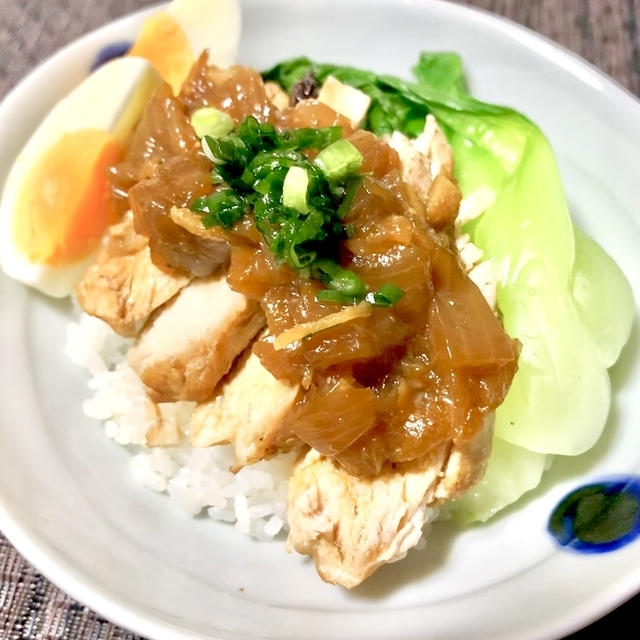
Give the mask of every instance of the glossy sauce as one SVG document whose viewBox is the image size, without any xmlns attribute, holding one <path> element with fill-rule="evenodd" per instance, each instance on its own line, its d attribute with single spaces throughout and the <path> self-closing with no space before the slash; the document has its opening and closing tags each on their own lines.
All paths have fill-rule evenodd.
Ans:
<svg viewBox="0 0 640 640">
<path fill-rule="evenodd" d="M 465 274 L 454 252 L 450 222 L 455 218 L 461 194 L 450 175 L 437 203 L 439 219 L 446 221 L 436 229 L 428 221 L 429 202 L 423 202 L 402 179 L 402 168 L 397 153 L 371 133 L 353 130 L 349 122 L 325 105 L 309 100 L 279 111 L 269 102 L 257 72 L 238 66 L 222 72 L 199 60 L 177 99 L 162 91 L 151 103 L 124 163 L 114 169 L 114 184 L 120 195 L 128 194 L 139 232 L 149 236 L 153 258 L 200 276 L 206 274 L 206 249 L 184 236 L 187 232 L 169 219 L 171 206 L 185 206 L 195 197 L 214 190 L 208 182 L 209 164 L 200 151 L 188 121 L 191 112 L 208 104 L 227 111 L 237 123 L 249 115 L 273 122 L 279 129 L 337 124 L 363 155 L 362 174 L 366 174 L 344 221 L 352 232 L 340 248 L 341 264 L 359 275 L 372 290 L 391 282 L 404 290 L 404 296 L 393 308 L 372 308 L 370 315 L 335 326 L 276 351 L 268 339 L 253 345 L 264 366 L 276 377 L 301 385 L 298 403 L 287 418 L 287 435 L 293 434 L 322 453 L 333 456 L 355 475 L 376 474 L 386 461 L 412 460 L 445 441 L 465 441 L 482 429 L 486 417 L 502 402 L 517 367 L 518 344 L 507 336 L 477 288 Z M 341 305 L 316 301 L 315 295 L 322 285 L 275 261 L 249 217 L 224 234 L 230 247 L 228 280 L 232 288 L 261 303 L 271 336 L 336 312 Z"/>
</svg>

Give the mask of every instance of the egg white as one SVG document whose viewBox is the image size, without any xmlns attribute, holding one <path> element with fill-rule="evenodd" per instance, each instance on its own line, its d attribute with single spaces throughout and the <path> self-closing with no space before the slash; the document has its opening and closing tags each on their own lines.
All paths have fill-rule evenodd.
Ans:
<svg viewBox="0 0 640 640">
<path fill-rule="evenodd" d="M 53 266 L 34 262 L 15 246 L 13 238 L 13 222 L 17 216 L 21 215 L 19 197 L 40 157 L 66 133 L 87 129 L 110 131 L 118 141 L 124 142 L 138 121 L 151 93 L 160 82 L 159 76 L 148 62 L 140 58 L 121 58 L 110 62 L 99 68 L 54 107 L 32 135 L 18 156 L 8 176 L 0 204 L 0 264 L 8 275 L 53 297 L 63 297 L 70 294 L 88 266 L 95 258 L 95 253 L 75 262 L 59 266 Z"/>
<path fill-rule="evenodd" d="M 209 50 L 209 59 L 211 63 L 224 68 L 228 67 L 235 62 L 237 54 L 241 31 L 241 10 L 237 0 L 173 0 L 169 6 L 167 11 L 184 31 L 196 57 L 205 49 Z"/>
</svg>

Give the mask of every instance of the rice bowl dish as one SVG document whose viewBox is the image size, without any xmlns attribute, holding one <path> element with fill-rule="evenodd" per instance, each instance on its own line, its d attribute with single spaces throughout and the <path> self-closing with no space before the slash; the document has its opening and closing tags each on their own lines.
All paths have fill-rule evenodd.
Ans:
<svg viewBox="0 0 640 640">
<path fill-rule="evenodd" d="M 136 447 L 130 466 L 137 480 L 156 491 L 166 491 L 180 501 L 189 514 L 199 513 L 204 509 L 212 518 L 233 522 L 239 530 L 260 539 L 277 535 L 286 525 L 287 480 L 300 451 L 295 449 L 244 467 L 234 474 L 228 469 L 238 462 L 232 448 L 227 445 L 207 448 L 192 448 L 173 443 L 148 451 L 144 448 L 154 417 L 149 405 L 148 392 L 138 375 L 123 359 L 132 342 L 119 338 L 98 320 L 83 317 L 69 329 L 69 353 L 74 361 L 86 367 L 94 377 L 90 383 L 95 396 L 87 402 L 85 409 L 88 415 L 106 421 L 107 435 L 123 445 Z M 190 435 L 190 414 L 194 409 L 196 400 L 180 400 L 172 403 L 159 403 L 164 433 L 180 433 L 188 439 Z M 415 528 L 419 532 L 424 520 L 429 521 L 437 511 L 428 506 L 420 516 Z M 467 237 L 466 244 L 457 249 L 473 254 L 473 245 Z M 491 288 L 491 278 L 484 272 L 484 284 Z M 490 207 L 492 197 L 488 197 L 484 208 Z M 476 191 L 467 192 L 473 197 L 483 193 Z M 412 544 L 418 543 L 419 536 L 412 538 Z M 465 235 L 458 230 L 458 239 Z M 469 267 L 476 266 L 472 259 Z"/>
</svg>

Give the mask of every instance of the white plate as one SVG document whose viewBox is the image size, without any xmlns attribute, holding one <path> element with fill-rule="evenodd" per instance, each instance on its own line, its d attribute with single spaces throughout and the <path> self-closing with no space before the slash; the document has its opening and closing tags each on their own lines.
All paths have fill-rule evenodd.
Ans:
<svg viewBox="0 0 640 640">
<path fill-rule="evenodd" d="M 549 512 L 563 494 L 583 481 L 611 473 L 640 471 L 638 327 L 612 376 L 616 394 L 608 427 L 598 447 L 583 458 L 558 461 L 533 495 L 486 526 L 456 532 L 445 525 L 436 526 L 426 552 L 412 552 L 404 562 L 381 569 L 365 586 L 350 593 L 320 582 L 309 562 L 284 552 L 282 540 L 267 544 L 248 541 L 227 526 L 185 516 L 165 498 L 133 484 L 126 470 L 128 453 L 106 439 L 100 428 L 83 418 L 84 376 L 65 359 L 62 348 L 69 308 L 30 292 L 3 277 L 0 281 L 0 527 L 21 552 L 60 587 L 116 622 L 152 638 L 409 639 L 551 638 L 566 634 L 601 615 L 640 589 L 640 542 L 609 554 L 584 556 L 557 549 L 545 529 Z M 246 0 L 240 61 L 263 69 L 282 58 L 300 54 L 406 76 L 421 49 L 450 49 L 462 53 L 474 95 L 490 101 L 509 104 L 529 114 L 548 134 L 557 152 L 575 220 L 617 258 L 640 300 L 640 192 L 636 173 L 640 156 L 640 103 L 588 64 L 518 26 L 483 13 L 436 1 L 358 0 Z M 106 43 L 133 37 L 144 12 L 106 26 L 67 47 L 28 77 L 0 106 L 0 182 L 4 179 L 9 163 L 45 110 L 83 77 L 96 52 Z"/>
</svg>

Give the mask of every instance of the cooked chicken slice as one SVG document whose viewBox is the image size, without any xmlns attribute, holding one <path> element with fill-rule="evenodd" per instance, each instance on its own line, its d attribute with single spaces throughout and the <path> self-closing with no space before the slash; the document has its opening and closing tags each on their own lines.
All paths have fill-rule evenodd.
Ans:
<svg viewBox="0 0 640 640">
<path fill-rule="evenodd" d="M 444 445 L 417 462 L 400 464 L 396 470 L 389 466 L 378 476 L 367 479 L 360 479 L 350 474 L 338 464 L 312 450 L 295 466 L 289 485 L 288 520 L 290 529 L 288 546 L 313 558 L 318 572 L 325 581 L 351 588 L 361 583 L 382 564 L 399 560 L 420 540 L 428 506 L 432 502 L 439 475 L 445 464 L 449 447 Z"/>
<path fill-rule="evenodd" d="M 441 478 L 438 484 L 434 495 L 436 500 L 440 503 L 460 497 L 484 477 L 491 451 L 492 443 L 494 418 L 493 413 L 485 422 L 483 429 L 467 442 L 452 446 Z"/>
<path fill-rule="evenodd" d="M 264 317 L 257 303 L 248 300 L 245 296 L 232 290 L 223 277 L 195 280 L 155 314 L 129 352 L 128 361 L 150 391 L 151 397 L 157 402 L 171 402 L 181 400 L 202 401 L 210 397 L 219 381 L 230 369 L 236 357 L 242 352 L 264 324 Z"/>
<path fill-rule="evenodd" d="M 495 271 L 490 261 L 483 259 L 483 251 L 472 242 L 469 234 L 462 232 L 463 225 L 475 219 L 487 210 L 495 202 L 495 193 L 487 187 L 483 186 L 465 197 L 461 202 L 455 222 L 455 244 L 460 261 L 469 277 L 478 287 L 489 305 L 495 312 L 497 304 L 497 279 Z"/>
<path fill-rule="evenodd" d="M 430 225 L 438 231 L 445 229 L 449 224 L 453 223 L 457 215 L 462 198 L 461 192 L 453 177 L 449 174 L 441 171 L 433 180 L 429 190 L 426 205 L 426 217 Z"/>
<path fill-rule="evenodd" d="M 413 188 L 418 195 L 423 201 L 427 200 L 430 187 L 433 180 L 430 164 L 426 155 L 417 149 L 415 147 L 410 139 L 400 132 L 395 132 L 387 138 L 387 143 L 397 152 L 401 162 L 402 176 L 404 181 Z"/>
<path fill-rule="evenodd" d="M 147 447 L 155 447 L 174 446 L 185 443 L 185 431 L 188 424 L 188 417 L 192 411 L 194 403 L 184 402 L 176 403 L 160 403 L 155 405 L 157 413 L 157 420 L 147 432 L 145 438 Z"/>
<path fill-rule="evenodd" d="M 285 418 L 295 403 L 299 387 L 277 379 L 263 366 L 259 358 L 249 349 L 237 362 L 228 377 L 221 384 L 213 398 L 197 406 L 191 420 L 190 431 L 190 445 L 203 447 L 226 443 L 230 443 L 234 446 L 235 458 L 234 471 L 288 448 L 291 440 L 282 432 Z"/>
<path fill-rule="evenodd" d="M 335 462 L 312 450 L 295 466 L 289 485 L 288 520 L 290 529 L 288 547 L 313 557 L 318 573 L 325 581 L 351 588 L 360 584 L 381 565 L 399 560 L 420 540 L 424 523 L 429 519 L 431 508 L 464 492 L 483 475 L 489 453 L 492 429 L 488 421 L 485 427 L 470 443 L 461 446 L 441 445 L 420 459 L 385 467 L 379 476 L 361 479 L 350 474 Z"/>
<path fill-rule="evenodd" d="M 410 140 L 400 132 L 394 132 L 387 140 L 388 144 L 398 152 L 401 161 L 403 179 L 426 204 L 426 218 L 436 230 L 441 230 L 454 220 L 457 214 L 461 200 L 461 193 L 453 178 L 453 152 L 443 133 L 432 115 L 427 115 L 424 132 L 414 140 Z"/>
<path fill-rule="evenodd" d="M 434 178 L 442 171 L 450 175 L 453 175 L 454 161 L 453 150 L 433 115 L 429 114 L 426 119 L 424 131 L 413 142 L 414 147 L 425 156 L 427 157 L 432 178 Z"/>
<path fill-rule="evenodd" d="M 172 297 L 189 282 L 190 277 L 177 271 L 160 269 L 153 264 L 146 238 L 134 232 L 132 213 L 128 212 L 121 223 L 112 226 L 96 261 L 87 271 L 77 287 L 76 292 L 79 304 L 84 311 L 105 321 L 119 334 L 129 337 L 136 336 L 152 312 Z"/>
</svg>

